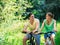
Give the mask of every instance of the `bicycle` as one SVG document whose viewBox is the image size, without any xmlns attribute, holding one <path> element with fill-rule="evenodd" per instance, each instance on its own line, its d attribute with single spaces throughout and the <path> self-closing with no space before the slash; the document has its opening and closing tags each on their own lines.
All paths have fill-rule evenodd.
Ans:
<svg viewBox="0 0 60 45">
<path fill-rule="evenodd" d="M 31 38 L 30 38 L 28 43 L 27 41 L 28 44 L 26 45 L 36 45 L 35 40 L 35 39 L 32 34 L 32 32 L 28 34 L 32 35 L 31 36 Z M 46 42 L 43 44 L 46 45 L 45 43 L 49 44 L 47 45 L 52 45 L 51 42 L 50 38 L 49 40 L 50 37 L 48 37 Z M 45 33 L 42 32 L 37 34 L 41 34 L 39 35 L 44 34 L 51 34 L 52 32 L 53 31 Z M 21 32 L 24 33 L 26 34 L 26 32 Z M 37 32 L 37 31 L 36 30 L 36 32 Z"/>
<path fill-rule="evenodd" d="M 47 42 L 48 45 L 52 45 L 52 43 L 49 36 L 48 38 L 47 36 L 47 41 L 43 44 L 46 45 Z M 37 34 L 49 34 L 53 33 L 53 31 L 49 31 L 51 32 L 44 33 L 42 32 Z"/>
</svg>

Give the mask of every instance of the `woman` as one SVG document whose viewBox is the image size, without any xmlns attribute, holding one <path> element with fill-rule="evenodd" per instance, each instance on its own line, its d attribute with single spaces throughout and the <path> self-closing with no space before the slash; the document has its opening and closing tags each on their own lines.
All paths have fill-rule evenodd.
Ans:
<svg viewBox="0 0 60 45">
<path fill-rule="evenodd" d="M 46 19 L 44 19 L 44 20 L 41 27 L 40 32 L 43 28 L 44 26 L 45 28 L 45 30 L 46 32 L 57 31 L 56 26 L 56 20 L 53 19 L 54 17 L 52 13 L 50 12 L 49 11 L 46 15 Z M 45 42 L 47 41 L 47 37 L 49 36 L 52 43 L 52 45 L 54 45 L 54 42 L 55 32 L 52 32 L 50 35 L 46 34 L 44 34 Z M 48 45 L 47 42 L 46 45 Z"/>
</svg>

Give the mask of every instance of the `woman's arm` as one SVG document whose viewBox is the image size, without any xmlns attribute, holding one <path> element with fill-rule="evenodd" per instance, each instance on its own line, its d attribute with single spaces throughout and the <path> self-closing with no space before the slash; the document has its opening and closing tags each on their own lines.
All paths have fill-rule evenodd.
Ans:
<svg viewBox="0 0 60 45">
<path fill-rule="evenodd" d="M 40 33 L 44 27 L 44 23 L 43 21 L 41 28 L 40 29 Z"/>
<path fill-rule="evenodd" d="M 43 22 L 39 32 L 35 34 L 37 34 L 40 33 L 44 27 L 44 22 Z"/>
<path fill-rule="evenodd" d="M 56 20 L 54 20 L 54 31 L 58 32 L 57 31 L 56 24 Z"/>
</svg>

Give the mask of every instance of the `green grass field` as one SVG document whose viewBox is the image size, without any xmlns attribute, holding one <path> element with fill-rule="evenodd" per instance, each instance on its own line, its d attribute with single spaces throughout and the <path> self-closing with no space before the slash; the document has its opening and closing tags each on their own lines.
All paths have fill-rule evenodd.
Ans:
<svg viewBox="0 0 60 45">
<path fill-rule="evenodd" d="M 0 29 L 0 45 L 23 45 L 22 40 L 25 35 L 26 34 L 21 33 L 21 32 L 23 29 L 24 22 L 19 23 L 21 22 L 20 21 L 16 22 L 18 21 L 14 21 L 13 23 L 5 24 L 7 23 L 2 23 Z M 60 22 L 57 23 L 57 28 L 58 32 L 56 34 L 55 41 L 56 45 L 59 45 L 60 43 L 60 39 L 59 41 L 60 37 Z M 40 39 L 41 41 L 41 43 L 39 44 L 43 45 L 44 43 L 44 38 L 42 34 Z"/>
</svg>

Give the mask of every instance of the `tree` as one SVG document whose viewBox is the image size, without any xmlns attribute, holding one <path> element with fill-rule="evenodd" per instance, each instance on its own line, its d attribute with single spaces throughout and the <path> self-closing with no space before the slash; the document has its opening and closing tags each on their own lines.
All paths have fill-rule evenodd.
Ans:
<svg viewBox="0 0 60 45">
<path fill-rule="evenodd" d="M 41 19 L 39 20 L 43 20 L 45 18 L 45 14 L 48 12 L 52 12 L 55 16 L 55 19 L 58 20 L 59 20 L 60 14 L 60 0 L 27 0 L 27 1 L 32 3 L 33 7 L 32 8 L 28 8 L 26 9 L 26 13 L 31 12 L 36 15 L 35 16 L 35 17 Z M 42 17 L 43 17 L 43 18 L 42 19 Z"/>
<path fill-rule="evenodd" d="M 12 20 L 15 19 L 20 19 L 21 15 L 26 11 L 26 8 L 31 8 L 32 7 L 30 3 L 29 4 L 27 0 L 0 0 L 0 21 L 1 23 L 3 19 L 6 23 L 7 20 L 7 22 Z"/>
</svg>

